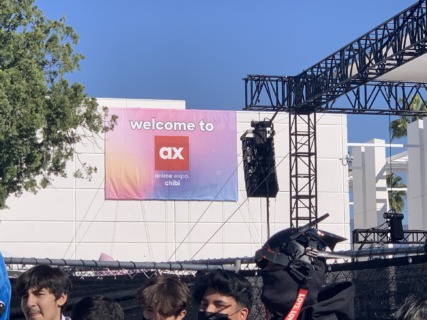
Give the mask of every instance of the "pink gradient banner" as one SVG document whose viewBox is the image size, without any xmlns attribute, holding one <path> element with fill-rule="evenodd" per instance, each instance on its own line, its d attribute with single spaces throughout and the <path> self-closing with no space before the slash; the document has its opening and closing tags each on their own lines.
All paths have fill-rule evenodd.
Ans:
<svg viewBox="0 0 427 320">
<path fill-rule="evenodd" d="M 110 111 L 118 116 L 118 123 L 114 130 L 107 133 L 105 149 L 105 199 L 110 200 L 199 200 L 222 201 L 237 201 L 237 168 L 236 115 L 235 111 L 220 111 L 126 108 L 115 108 Z"/>
</svg>

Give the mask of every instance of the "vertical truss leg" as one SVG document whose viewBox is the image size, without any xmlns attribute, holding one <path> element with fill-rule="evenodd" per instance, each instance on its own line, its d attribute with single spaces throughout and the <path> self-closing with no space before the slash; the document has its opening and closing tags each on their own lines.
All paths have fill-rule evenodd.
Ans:
<svg viewBox="0 0 427 320">
<path fill-rule="evenodd" d="M 304 114 L 298 114 L 293 112 L 289 112 L 289 140 L 290 152 L 289 156 L 290 162 L 290 219 L 291 227 L 298 227 L 317 219 L 317 162 L 316 139 L 316 113 Z"/>
</svg>

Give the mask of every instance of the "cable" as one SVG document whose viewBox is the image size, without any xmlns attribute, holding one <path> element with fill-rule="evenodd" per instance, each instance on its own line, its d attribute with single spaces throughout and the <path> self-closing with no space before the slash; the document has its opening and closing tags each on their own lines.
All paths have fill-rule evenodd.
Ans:
<svg viewBox="0 0 427 320">
<path fill-rule="evenodd" d="M 390 126 L 391 122 L 391 115 L 389 115 L 389 146 L 388 150 L 390 162 L 389 160 L 389 168 L 390 170 L 388 175 L 386 175 L 386 186 L 389 187 L 387 184 L 388 176 L 389 174 L 391 179 L 393 176 L 392 158 L 391 151 L 391 131 L 392 131 Z M 391 193 L 392 195 L 393 191 L 393 184 L 391 180 L 390 183 L 390 193 L 387 189 L 387 198 L 389 206 L 391 205 L 389 197 L 389 195 Z"/>
<path fill-rule="evenodd" d="M 101 182 L 99 186 L 96 190 L 97 190 L 92 199 L 80 223 L 74 233 L 73 237 L 70 242 L 64 253 L 63 257 L 65 257 L 73 242 L 75 242 L 77 233 L 79 232 L 81 227 L 82 227 L 83 222 L 86 222 L 86 217 L 88 214 L 90 209 L 94 203 L 96 197 L 101 189 L 101 187 L 105 181 L 105 177 Z M 92 223 L 93 223 L 95 219 L 99 213 L 105 202 L 103 202 L 101 206 L 98 210 L 94 218 L 90 222 L 88 227 L 82 236 L 81 239 L 83 239 Z M 77 247 L 80 243 L 77 243 L 74 248 L 73 254 L 74 254 Z M 74 212 L 75 216 L 76 212 Z M 103 187 L 102 190 L 104 190 Z"/>
<path fill-rule="evenodd" d="M 194 258 L 224 226 L 241 208 L 244 204 L 248 202 L 250 194 L 236 209 L 218 228 L 211 236 L 193 255 L 190 260 Z M 188 237 L 200 221 L 207 211 L 212 203 L 212 201 L 188 232 L 184 238 L 175 250 L 169 259 L 170 260 L 176 253 L 183 243 Z M 269 176 L 267 174 L 264 178 L 252 192 L 253 193 L 264 183 Z M 277 169 L 286 158 L 289 157 L 289 153 L 283 157 L 281 161 L 277 165 L 276 163 L 275 169 Z M 274 120 L 280 110 L 277 110 L 273 116 L 270 121 Z M 269 200 L 267 200 L 267 215 L 269 216 Z M 316 125 L 325 115 L 326 114 L 322 114 L 321 117 L 316 120 Z M 271 224 L 267 220 L 268 226 L 267 224 L 268 230 L 268 237 L 270 237 L 269 224 Z M 233 173 L 239 168 L 242 163 L 241 161 Z M 227 180 L 225 184 L 229 181 Z M 229 180 L 232 177 L 230 176 Z M 221 189 L 222 189 L 225 185 Z"/>
<path fill-rule="evenodd" d="M 147 223 L 147 217 L 146 219 L 145 209 L 142 201 L 139 201 L 141 209 L 141 212 L 143 220 L 145 231 L 146 234 L 148 251 L 149 251 L 150 260 L 153 260 L 153 250 L 152 250 L 150 237 L 149 230 Z"/>
<path fill-rule="evenodd" d="M 245 203 L 251 197 L 249 196 L 248 196 L 228 218 L 224 221 L 221 225 L 211 236 L 196 252 L 190 259 L 190 260 L 194 259 L 194 258 L 205 246 L 222 228 L 235 214 Z M 283 162 L 286 157 L 286 156 L 276 165 L 275 169 L 276 168 Z M 260 186 L 268 177 L 267 175 L 261 182 L 259 185 Z"/>
<path fill-rule="evenodd" d="M 211 201 L 200 217 L 199 217 L 195 223 L 190 229 L 178 246 L 171 255 L 168 260 L 168 261 L 173 257 L 184 242 L 200 221 L 205 214 L 209 208 L 213 203 L 213 201 Z M 228 182 L 234 175 L 238 169 L 243 160 L 242 160 L 229 177 L 224 183 L 220 190 L 217 193 L 215 197 L 216 198 L 220 193 Z"/>
<path fill-rule="evenodd" d="M 116 202 L 115 211 L 115 216 L 114 220 L 112 236 L 111 245 L 111 251 L 110 251 L 112 256 L 114 256 L 114 245 L 116 233 L 116 229 L 117 225 L 116 225 L 118 214 L 118 202 Z"/>
</svg>

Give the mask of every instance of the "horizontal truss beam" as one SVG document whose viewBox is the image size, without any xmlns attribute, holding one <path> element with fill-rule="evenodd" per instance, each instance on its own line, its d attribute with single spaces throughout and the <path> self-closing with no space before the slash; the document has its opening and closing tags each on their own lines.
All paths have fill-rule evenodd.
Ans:
<svg viewBox="0 0 427 320">
<path fill-rule="evenodd" d="M 372 228 L 370 229 L 355 229 L 353 232 L 353 244 L 359 244 L 363 245 L 360 248 L 365 245 L 376 244 L 389 244 L 393 243 L 404 244 L 422 244 L 426 243 L 427 237 L 427 231 L 419 230 L 407 230 L 403 231 L 404 239 L 397 241 L 392 241 L 391 236 L 391 229 L 384 229 Z"/>
<path fill-rule="evenodd" d="M 262 110 L 269 109 L 293 111 L 300 113 L 313 112 L 322 110 L 323 106 L 352 91 L 358 87 L 373 81 L 379 77 L 420 56 L 427 52 L 427 0 L 419 0 L 418 2 L 324 59 L 296 76 L 287 77 L 275 76 L 249 75 L 244 79 L 246 84 L 246 109 L 260 108 L 260 98 L 265 95 L 268 101 Z"/>
<path fill-rule="evenodd" d="M 415 97 L 420 97 L 420 103 L 427 106 L 427 83 L 395 82 L 390 82 L 374 81 L 356 88 L 352 91 L 347 93 L 335 100 L 327 103 L 323 106 L 318 108 L 316 111 L 322 113 L 330 113 L 380 115 L 413 116 L 427 116 L 427 111 L 412 110 L 410 107 Z M 286 85 L 282 82 L 286 81 L 287 77 L 258 76 L 256 80 L 248 83 L 249 87 L 247 91 L 246 99 L 247 109 L 262 111 L 281 111 L 292 112 L 296 109 L 286 107 Z M 297 113 L 310 113 L 311 109 L 299 109 Z"/>
</svg>

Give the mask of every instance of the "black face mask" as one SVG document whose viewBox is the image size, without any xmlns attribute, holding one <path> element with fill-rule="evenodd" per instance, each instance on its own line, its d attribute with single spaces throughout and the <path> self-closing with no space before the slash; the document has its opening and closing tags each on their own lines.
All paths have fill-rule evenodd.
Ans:
<svg viewBox="0 0 427 320">
<path fill-rule="evenodd" d="M 292 307 L 296 299 L 302 283 L 287 269 L 281 270 L 264 270 L 260 272 L 263 280 L 261 299 L 271 314 L 275 317 L 282 317 L 286 316 Z M 317 302 L 317 296 L 324 282 L 325 266 L 323 261 L 318 260 L 313 265 L 314 268 L 310 271 L 307 284 L 308 286 L 308 293 L 305 300 L 304 305 L 311 305 Z"/>
<path fill-rule="evenodd" d="M 228 314 L 218 313 L 207 312 L 203 311 L 199 311 L 198 314 L 198 320 L 228 320 Z"/>
</svg>

